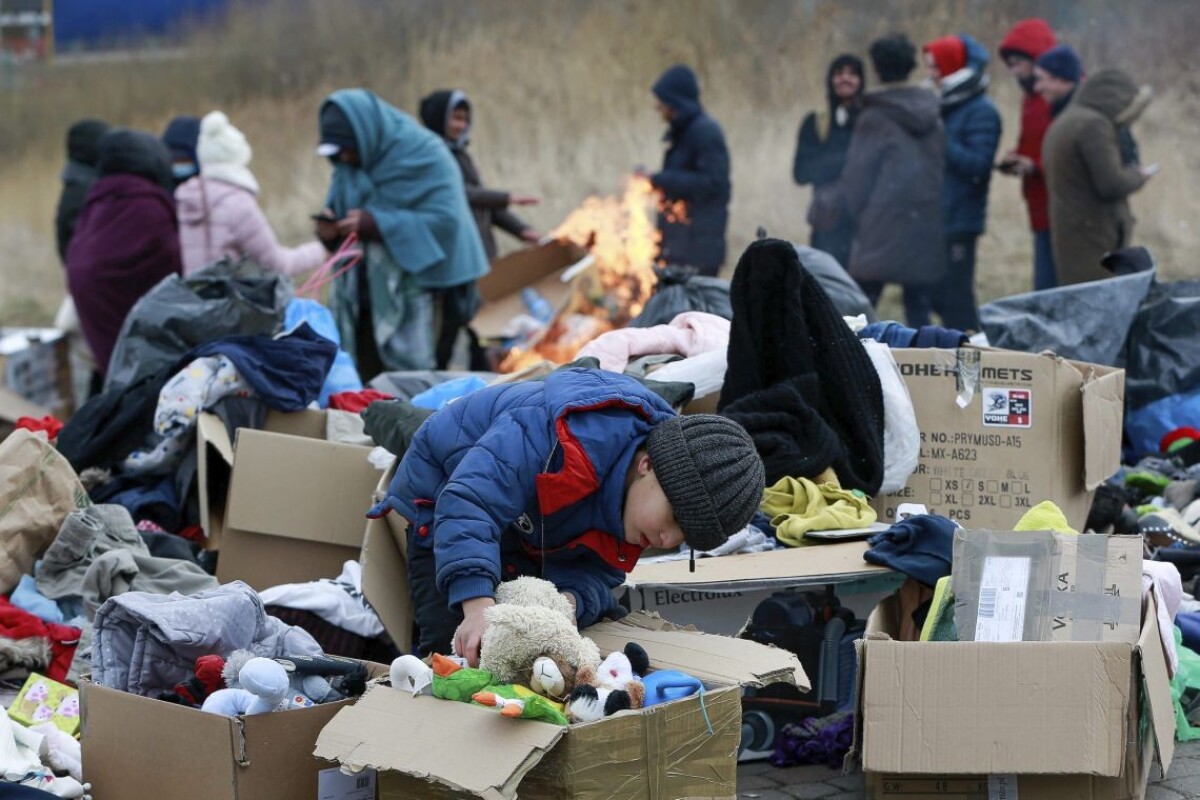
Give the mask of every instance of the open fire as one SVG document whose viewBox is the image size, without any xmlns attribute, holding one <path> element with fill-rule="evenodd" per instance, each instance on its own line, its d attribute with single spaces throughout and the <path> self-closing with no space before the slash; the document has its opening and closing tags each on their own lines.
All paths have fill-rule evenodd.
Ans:
<svg viewBox="0 0 1200 800">
<path fill-rule="evenodd" d="M 607 331 L 624 327 L 639 314 L 653 292 L 657 279 L 653 270 L 660 240 L 656 217 L 660 209 L 660 198 L 645 176 L 629 176 L 621 196 L 591 197 L 569 215 L 550 235 L 574 242 L 590 253 L 578 266 L 568 301 L 557 312 L 540 338 L 527 349 L 513 348 L 499 364 L 500 372 L 514 372 L 542 359 L 563 363 L 570 362 L 587 342 Z M 686 211 L 681 203 L 662 211 L 672 218 L 685 218 Z"/>
</svg>

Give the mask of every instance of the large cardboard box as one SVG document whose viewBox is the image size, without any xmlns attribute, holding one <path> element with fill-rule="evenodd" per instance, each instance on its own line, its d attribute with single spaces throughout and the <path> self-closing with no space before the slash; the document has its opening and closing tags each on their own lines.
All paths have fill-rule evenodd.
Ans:
<svg viewBox="0 0 1200 800">
<path fill-rule="evenodd" d="M 532 287 L 556 309 L 560 307 L 570 293 L 571 283 L 562 279 L 568 269 L 586 256 L 586 250 L 570 242 L 554 240 L 534 247 L 518 250 L 494 261 L 490 272 L 477 282 L 483 305 L 472 321 L 472 328 L 484 339 L 499 338 L 503 329 L 514 316 L 528 313 L 521 296 L 522 288 Z"/>
<path fill-rule="evenodd" d="M 232 718 L 122 692 L 85 681 L 80 684 L 82 699 L 82 751 L 84 779 L 92 784 L 92 795 L 101 800 L 145 798 L 175 798 L 191 800 L 290 800 L 319 797 L 317 791 L 322 772 L 337 771 L 311 755 L 319 732 L 339 710 L 352 704 L 352 700 L 278 713 Z M 387 671 L 380 664 L 367 664 L 372 677 Z"/>
<path fill-rule="evenodd" d="M 786 681 L 806 691 L 811 687 L 797 658 L 791 653 L 755 643 L 678 628 L 655 615 L 635 613 L 618 622 L 606 622 L 584 630 L 606 655 L 635 640 L 644 646 L 654 669 L 679 669 L 700 678 L 708 688 L 702 701 L 695 697 L 567 729 L 543 723 L 505 719 L 489 709 L 404 693 L 385 686 L 372 687 L 358 704 L 335 717 L 318 740 L 316 756 L 339 762 L 350 770 L 378 768 L 381 800 L 407 798 L 566 798 L 589 800 L 616 796 L 649 800 L 666 797 L 731 798 L 736 797 L 736 761 L 741 732 L 741 687 Z M 364 593 L 398 647 L 404 651 L 411 643 L 412 613 L 408 584 L 404 521 L 393 514 L 367 524 L 362 553 Z M 375 496 L 382 496 L 391 477 L 381 479 Z"/>
<path fill-rule="evenodd" d="M 232 446 L 222 421 L 204 414 L 198 424 L 198 475 L 203 526 L 220 550 L 216 577 L 223 583 L 241 579 L 259 591 L 282 583 L 305 582 L 340 574 L 344 561 L 358 558 L 362 543 L 364 518 L 381 471 L 367 461 L 371 448 L 325 441 L 325 412 L 305 411 L 290 414 L 270 412 L 264 430 L 239 428 Z M 221 488 L 227 482 L 228 496 L 222 501 Z"/>
<path fill-rule="evenodd" d="M 73 410 L 73 397 L 66 334 L 54 328 L 0 328 L 0 386 L 41 407 L 62 420 L 68 418 Z"/>
<path fill-rule="evenodd" d="M 678 625 L 692 625 L 708 633 L 737 635 L 760 603 L 780 589 L 820 590 L 833 585 L 842 603 L 865 617 L 880 599 L 897 588 L 905 576 L 864 561 L 865 540 L 840 543 L 700 559 L 696 560 L 696 572 L 690 572 L 688 560 L 640 564 L 631 572 L 617 595 L 629 610 L 654 612 Z"/>
<path fill-rule="evenodd" d="M 373 685 L 358 703 L 339 712 L 317 739 L 316 756 L 340 762 L 347 770 L 377 769 L 381 800 L 408 798 L 572 798 L 579 800 L 610 798 L 736 798 L 736 756 L 741 735 L 741 687 L 788 681 L 808 690 L 808 682 L 794 654 L 759 644 L 681 629 L 651 615 L 634 614 L 619 622 L 605 622 L 585 630 L 605 654 L 635 640 L 646 648 L 653 669 L 681 669 L 701 679 L 708 689 L 702 695 L 567 728 L 539 722 L 506 719 L 490 709 L 397 691 L 386 685 Z"/>
<path fill-rule="evenodd" d="M 969 527 L 1010 530 L 1027 509 L 1046 499 L 1056 502 L 1076 529 L 1083 529 L 1094 489 L 1119 468 L 1124 398 L 1124 370 L 1061 359 L 1051 354 L 1031 354 L 966 347 L 958 349 L 900 349 L 892 350 L 911 396 L 922 439 L 919 466 L 902 491 L 877 497 L 873 503 L 882 521 L 894 522 L 897 506 L 908 501 L 926 504 L 931 512 L 957 520 Z"/>
<path fill-rule="evenodd" d="M 855 757 L 867 773 L 868 798 L 883 799 L 991 800 L 1002 797 L 1024 800 L 1142 800 L 1155 758 L 1165 773 L 1174 750 L 1174 719 L 1166 662 L 1152 598 L 1147 601 L 1138 642 L 898 642 L 890 638 L 898 629 L 899 609 L 891 597 L 871 615 L 865 639 L 859 643 L 859 702 Z"/>
</svg>

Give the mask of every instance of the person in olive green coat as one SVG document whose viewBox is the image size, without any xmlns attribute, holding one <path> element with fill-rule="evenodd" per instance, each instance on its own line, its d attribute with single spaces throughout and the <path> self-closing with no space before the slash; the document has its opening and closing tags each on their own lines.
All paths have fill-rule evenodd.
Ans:
<svg viewBox="0 0 1200 800">
<path fill-rule="evenodd" d="M 1130 245 L 1134 220 L 1127 198 L 1143 186 L 1157 167 L 1122 163 L 1118 129 L 1135 121 L 1150 101 L 1150 87 L 1139 87 L 1127 73 L 1111 69 L 1097 72 L 1082 83 L 1070 105 L 1052 123 L 1043 144 L 1043 168 L 1047 179 L 1053 251 L 1059 286 L 1103 279 L 1112 276 L 1099 264 L 1105 253 Z"/>
</svg>

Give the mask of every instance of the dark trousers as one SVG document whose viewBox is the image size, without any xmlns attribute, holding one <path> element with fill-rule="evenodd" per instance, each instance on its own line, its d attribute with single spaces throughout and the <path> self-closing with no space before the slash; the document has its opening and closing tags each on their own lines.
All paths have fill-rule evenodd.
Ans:
<svg viewBox="0 0 1200 800">
<path fill-rule="evenodd" d="M 903 302 L 906 320 L 906 324 L 910 327 L 916 328 L 930 324 L 930 300 L 927 286 L 903 286 Z M 886 283 L 881 281 L 865 281 L 855 279 L 873 307 L 877 305 Z"/>
<path fill-rule="evenodd" d="M 836 227 L 830 230 L 816 230 L 812 232 L 810 243 L 813 248 L 827 253 L 834 257 L 844 269 L 848 266 L 852 246 L 856 231 L 856 225 L 842 221 Z"/>
<path fill-rule="evenodd" d="M 1057 287 L 1057 277 L 1050 235 L 1050 230 L 1033 231 L 1034 247 L 1034 282 L 1033 287 L 1036 292 Z"/>
<path fill-rule="evenodd" d="M 462 612 L 450 610 L 448 597 L 438 590 L 436 583 L 436 569 L 433 548 L 414 541 L 414 537 L 410 532 L 407 551 L 409 584 L 412 597 L 415 629 L 413 640 L 416 644 L 418 655 L 423 658 L 435 653 L 450 655 L 454 634 L 464 618 Z"/>
<path fill-rule="evenodd" d="M 932 309 L 940 316 L 944 327 L 961 331 L 979 331 L 981 327 L 979 319 L 974 288 L 977 236 L 973 234 L 947 236 L 946 255 L 947 271 L 943 279 L 929 288 Z"/>
<path fill-rule="evenodd" d="M 452 358 L 459 331 L 465 329 L 470 339 L 470 359 L 469 370 L 485 370 L 489 369 L 477 336 L 468 326 L 479 308 L 480 300 L 475 282 L 437 291 L 434 298 L 438 316 L 437 339 L 435 353 L 437 370 L 446 370 Z"/>
</svg>

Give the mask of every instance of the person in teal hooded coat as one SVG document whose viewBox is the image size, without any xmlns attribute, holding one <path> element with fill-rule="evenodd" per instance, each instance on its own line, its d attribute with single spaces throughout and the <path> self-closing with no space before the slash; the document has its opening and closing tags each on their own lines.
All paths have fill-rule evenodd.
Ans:
<svg viewBox="0 0 1200 800">
<path fill-rule="evenodd" d="M 440 139 L 411 117 L 366 89 L 345 89 L 332 94 L 321 104 L 319 154 L 330 158 L 334 166 L 326 211 L 335 221 L 317 220 L 317 234 L 330 250 L 352 231 L 360 238 L 364 261 L 335 280 L 330 300 L 344 347 L 353 354 L 364 382 L 386 370 L 428 369 L 434 367 L 434 301 L 461 304 L 471 318 L 479 303 L 474 281 L 488 272 L 488 263 L 470 210 L 458 166 Z"/>
</svg>

